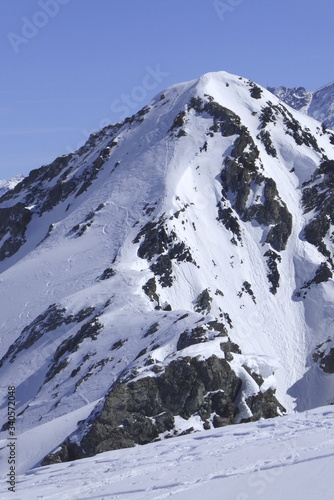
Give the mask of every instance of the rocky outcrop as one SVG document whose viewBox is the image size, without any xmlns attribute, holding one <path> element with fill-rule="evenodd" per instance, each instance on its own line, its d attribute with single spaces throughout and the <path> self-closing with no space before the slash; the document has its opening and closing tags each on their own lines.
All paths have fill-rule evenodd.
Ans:
<svg viewBox="0 0 334 500">
<path fill-rule="evenodd" d="M 169 229 L 166 223 L 165 216 L 161 216 L 159 220 L 155 222 L 150 222 L 143 226 L 136 237 L 133 241 L 134 244 L 140 243 L 137 253 L 141 259 L 147 259 L 150 263 L 150 268 L 154 275 L 159 277 L 159 282 L 162 287 L 171 287 L 173 283 L 173 261 L 180 262 L 189 262 L 196 265 L 191 253 L 190 248 L 187 247 L 184 242 L 179 240 L 175 232 Z"/>
<path fill-rule="evenodd" d="M 11 363 L 12 363 L 21 350 L 28 349 L 44 336 L 54 331 L 62 325 L 69 325 L 72 323 L 80 323 L 94 312 L 94 308 L 89 307 L 80 311 L 75 315 L 70 315 L 66 314 L 66 309 L 55 304 L 52 304 L 46 311 L 41 314 L 25 328 L 23 330 L 18 338 L 10 347 L 7 352 L 0 361 L 0 368 L 8 358 Z"/>
<path fill-rule="evenodd" d="M 225 158 L 225 167 L 221 173 L 221 179 L 223 190 L 223 201 L 230 200 L 233 208 L 243 221 L 256 221 L 263 226 L 270 227 L 266 240 L 276 252 L 284 250 L 292 230 L 292 217 L 285 203 L 281 200 L 274 180 L 264 176 L 261 172 L 261 164 L 259 160 L 259 152 L 253 140 L 245 127 L 241 127 L 239 136 L 236 140 L 230 156 Z M 218 219 L 223 221 L 224 225 L 240 238 L 240 231 L 232 214 L 228 212 L 229 208 L 222 208 L 222 203 L 219 207 Z M 262 202 L 256 197 L 252 199 L 252 184 L 262 189 Z"/>
<path fill-rule="evenodd" d="M 26 233 L 27 227 L 32 217 L 31 211 L 25 207 L 24 203 L 19 203 L 9 208 L 0 208 L 0 261 L 10 257 L 16 253 L 26 241 Z"/>
<path fill-rule="evenodd" d="M 304 229 L 304 236 L 307 241 L 315 246 L 325 256 L 333 267 L 333 252 L 326 242 L 324 241 L 327 234 L 329 234 L 331 225 L 334 223 L 334 196 L 333 192 L 334 182 L 334 161 L 326 159 L 320 165 L 314 172 L 310 180 L 303 183 L 303 194 L 302 201 L 306 214 L 314 210 L 314 215 Z"/>
<path fill-rule="evenodd" d="M 158 377 L 153 374 L 159 370 L 153 370 L 152 375 L 126 383 L 118 381 L 109 393 L 98 416 L 94 415 L 88 425 L 84 425 L 57 450 L 44 459 L 43 465 L 91 456 L 104 451 L 134 446 L 136 444 L 145 444 L 158 439 L 172 437 L 180 434 L 175 423 L 176 416 L 186 420 L 193 416 L 199 417 L 204 429 L 232 424 L 238 412 L 237 399 L 242 383 L 231 368 L 228 361 L 214 355 L 205 360 L 191 357 L 183 357 L 171 362 Z M 254 411 L 254 418 L 265 416 L 277 416 L 279 405 L 272 390 L 248 400 Z M 193 432 L 191 422 L 186 432 Z"/>
</svg>

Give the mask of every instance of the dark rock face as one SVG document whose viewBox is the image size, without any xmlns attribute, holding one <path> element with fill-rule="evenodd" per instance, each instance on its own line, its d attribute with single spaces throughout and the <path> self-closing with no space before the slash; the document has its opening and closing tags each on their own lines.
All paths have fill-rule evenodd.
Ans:
<svg viewBox="0 0 334 500">
<path fill-rule="evenodd" d="M 262 95 L 262 90 L 258 86 L 253 83 L 250 92 L 251 97 L 255 99 L 260 99 Z"/>
<path fill-rule="evenodd" d="M 99 281 L 107 280 L 108 279 L 114 276 L 115 276 L 116 273 L 114 269 L 112 268 L 106 268 L 103 272 L 97 279 Z"/>
<path fill-rule="evenodd" d="M 327 259 L 333 267 L 333 254 L 324 241 L 325 236 L 329 232 L 331 224 L 334 224 L 334 197 L 333 193 L 334 183 L 334 160 L 325 159 L 315 171 L 310 180 L 303 184 L 303 195 L 302 200 L 306 214 L 314 209 L 315 215 L 304 229 L 304 236 L 307 241 L 315 246 Z"/>
<path fill-rule="evenodd" d="M 283 414 L 287 411 L 285 409 L 277 400 L 272 389 L 269 389 L 265 392 L 260 392 L 257 394 L 246 399 L 246 402 L 253 414 L 250 420 L 255 421 L 261 418 L 272 418 L 277 417 L 278 414 Z"/>
<path fill-rule="evenodd" d="M 228 335 L 226 328 L 223 324 L 217 321 L 213 321 L 204 326 L 199 326 L 194 328 L 190 330 L 186 330 L 182 332 L 177 343 L 177 350 L 179 351 L 183 349 L 192 345 L 207 342 L 213 338 L 220 337 L 227 337 Z"/>
<path fill-rule="evenodd" d="M 148 280 L 146 284 L 142 287 L 144 292 L 149 298 L 152 302 L 156 302 L 159 307 L 159 296 L 157 293 L 157 286 L 155 278 L 152 278 Z"/>
<path fill-rule="evenodd" d="M 260 116 L 261 128 L 264 129 L 270 123 L 276 122 L 278 117 L 283 118 L 283 121 L 287 134 L 292 136 L 297 146 L 304 144 L 309 147 L 312 147 L 316 151 L 320 153 L 321 151 L 315 137 L 311 134 L 307 128 L 303 129 L 300 123 L 294 117 L 290 111 L 282 104 L 275 105 L 269 100 L 263 108 Z"/>
<path fill-rule="evenodd" d="M 229 207 L 224 207 L 221 201 L 218 206 L 218 215 L 217 219 L 222 222 L 225 227 L 233 233 L 233 241 L 235 242 L 234 236 L 236 236 L 237 240 L 241 242 L 241 232 L 240 225 L 238 221 L 238 218 L 234 215 L 233 210 Z"/>
<path fill-rule="evenodd" d="M 263 144 L 268 155 L 275 157 L 277 157 L 277 152 L 272 142 L 269 132 L 265 130 L 261 130 L 261 131 L 257 137 L 260 139 Z"/>
<path fill-rule="evenodd" d="M 320 366 L 324 372 L 333 374 L 334 372 L 334 348 L 331 348 L 331 349 L 327 355 L 326 355 L 321 359 Z"/>
<path fill-rule="evenodd" d="M 194 109 L 198 114 L 202 114 L 206 113 L 214 119 L 214 123 L 210 129 L 212 132 L 216 132 L 220 131 L 222 136 L 227 137 L 238 133 L 241 123 L 240 117 L 232 111 L 216 102 L 212 96 L 207 96 L 208 101 L 204 101 L 198 97 L 194 97 L 189 101 L 188 109 Z"/>
<path fill-rule="evenodd" d="M 313 360 L 316 364 L 319 360 L 319 366 L 325 373 L 332 374 L 334 373 L 334 347 L 329 348 L 326 344 L 333 343 L 330 337 L 324 342 L 317 346 L 315 351 L 313 354 Z"/>
<path fill-rule="evenodd" d="M 0 208 L 0 245 L 3 238 L 5 239 L 0 248 L 0 260 L 3 260 L 15 254 L 26 241 L 25 233 L 28 225 L 32 217 L 31 211 L 27 209 L 23 203 L 19 203 L 9 208 Z"/>
<path fill-rule="evenodd" d="M 151 262 L 150 267 L 151 271 L 157 276 L 159 276 L 159 282 L 162 287 L 170 287 L 173 283 L 173 261 L 180 262 L 190 262 L 196 265 L 189 248 L 183 242 L 178 240 L 176 233 L 174 231 L 170 231 L 165 223 L 165 217 L 163 216 L 156 222 L 150 222 L 143 226 L 139 233 L 133 241 L 133 243 L 140 243 L 137 253 L 140 258 L 145 259 Z M 175 214 L 176 218 L 179 215 Z"/>
<path fill-rule="evenodd" d="M 318 284 L 326 282 L 331 278 L 333 277 L 333 273 L 325 262 L 323 262 L 318 268 L 316 271 L 315 276 L 301 287 L 302 289 L 306 288 L 310 288 L 312 284 Z"/>
<path fill-rule="evenodd" d="M 231 155 L 225 159 L 225 167 L 220 174 L 223 188 L 223 200 L 232 199 L 232 207 L 244 222 L 254 220 L 263 226 L 271 226 L 266 241 L 277 251 L 284 250 L 292 230 L 292 217 L 285 204 L 280 198 L 274 180 L 263 176 L 259 163 L 259 152 L 246 128 L 242 126 L 239 131 L 240 135 L 236 140 Z M 218 218 L 229 229 L 240 239 L 240 232 L 237 221 L 228 208 L 223 208 L 220 204 Z M 260 204 L 256 198 L 250 206 L 246 206 L 251 193 L 252 183 L 262 187 L 264 201 Z"/>
<path fill-rule="evenodd" d="M 24 328 L 21 334 L 15 342 L 11 346 L 0 362 L 0 368 L 7 359 L 11 362 L 13 362 L 18 353 L 24 349 L 27 349 L 37 342 L 41 338 L 45 335 L 55 330 L 63 324 L 68 325 L 74 322 L 78 323 L 82 321 L 93 313 L 94 308 L 87 308 L 82 310 L 75 315 L 65 315 L 66 310 L 53 303 L 45 312 L 40 315 L 30 324 Z"/>
<path fill-rule="evenodd" d="M 204 429 L 232 424 L 239 410 L 236 405 L 237 396 L 242 386 L 241 381 L 232 370 L 228 361 L 213 355 L 204 361 L 199 358 L 184 357 L 171 362 L 159 376 L 150 376 L 126 383 L 121 381 L 116 383 L 105 400 L 102 409 L 92 415 L 87 424 L 83 423 L 78 430 L 79 442 L 75 435 L 67 439 L 57 451 L 44 458 L 43 465 L 87 457 L 105 451 L 133 446 L 137 444 L 145 444 L 161 438 L 161 433 L 166 438 L 180 435 L 175 426 L 175 415 L 187 420 L 193 415 L 200 416 Z M 277 416 L 286 410 L 278 403 L 272 390 L 252 396 L 246 402 L 253 411 L 254 419 Z M 152 373 L 159 373 L 160 369 L 155 371 L 153 366 Z M 192 432 L 194 428 L 190 427 L 187 432 Z M 232 342 L 229 348 L 234 348 Z M 262 380 L 256 380 L 260 385 Z"/>
<path fill-rule="evenodd" d="M 204 423 L 214 411 L 220 418 L 214 422 L 215 427 L 232 423 L 237 412 L 234 402 L 242 383 L 235 374 L 226 360 L 213 356 L 205 361 L 188 357 L 171 362 L 166 368 L 164 373 L 158 377 L 146 377 L 133 382 L 116 384 L 107 397 L 99 417 L 92 421 L 79 446 L 68 439 L 63 445 L 61 451 L 49 456 L 44 460 L 43 465 L 60 461 L 91 456 L 104 451 L 148 443 L 158 438 L 159 434 L 172 431 L 174 427 L 174 416 L 179 415 L 187 420 L 191 415 L 198 413 Z M 176 434 L 172 432 L 171 437 Z"/>
<path fill-rule="evenodd" d="M 208 289 L 204 289 L 199 295 L 196 300 L 195 307 L 195 311 L 198 312 L 205 312 L 209 313 L 211 309 L 211 305 L 212 299 L 211 297 Z"/>
<path fill-rule="evenodd" d="M 267 277 L 270 283 L 271 283 L 270 292 L 274 294 L 276 294 L 279 286 L 280 274 L 279 274 L 277 262 L 281 262 L 281 256 L 275 252 L 271 250 L 269 250 L 263 255 L 268 258 L 267 259 L 268 272 Z"/>
</svg>

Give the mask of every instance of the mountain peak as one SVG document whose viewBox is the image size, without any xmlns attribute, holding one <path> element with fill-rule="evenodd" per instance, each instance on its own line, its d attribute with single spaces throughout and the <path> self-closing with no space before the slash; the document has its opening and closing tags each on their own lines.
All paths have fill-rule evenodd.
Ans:
<svg viewBox="0 0 334 500">
<path fill-rule="evenodd" d="M 317 122 L 285 106 L 282 101 L 252 81 L 223 72 L 205 74 L 199 79 L 169 87 L 135 115 L 93 134 L 81 149 L 33 172 L 0 199 L 0 262 L 3 299 L 2 355 L 0 365 L 6 385 L 10 379 L 17 387 L 19 421 L 22 433 L 55 419 L 68 425 L 57 443 L 50 441 L 46 463 L 84 457 L 109 449 L 131 446 L 199 430 L 280 415 L 294 409 L 304 409 L 327 403 L 332 396 L 330 381 L 324 381 L 320 391 L 317 382 L 324 372 L 332 373 L 333 341 L 327 330 L 333 310 L 328 300 L 332 292 L 333 251 L 331 241 L 331 186 L 334 161 L 332 132 L 321 128 Z M 77 414 L 82 411 L 83 421 L 77 427 Z"/>
</svg>

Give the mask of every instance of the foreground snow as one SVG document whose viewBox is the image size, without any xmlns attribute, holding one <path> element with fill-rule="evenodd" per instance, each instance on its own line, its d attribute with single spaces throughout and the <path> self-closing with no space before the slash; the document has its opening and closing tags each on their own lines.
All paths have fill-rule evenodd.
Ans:
<svg viewBox="0 0 334 500">
<path fill-rule="evenodd" d="M 129 500 L 176 498 L 184 500 L 202 500 L 204 495 L 211 500 L 251 500 L 255 499 L 276 500 L 298 500 L 331 499 L 333 494 L 331 477 L 334 465 L 334 407 L 328 406 L 303 413 L 254 423 L 236 425 L 128 449 L 104 453 L 88 459 L 35 469 L 17 478 L 16 494 L 7 491 L 7 486 L 3 480 L 0 490 L 1 498 L 15 500 L 56 500 L 120 499 Z"/>
</svg>

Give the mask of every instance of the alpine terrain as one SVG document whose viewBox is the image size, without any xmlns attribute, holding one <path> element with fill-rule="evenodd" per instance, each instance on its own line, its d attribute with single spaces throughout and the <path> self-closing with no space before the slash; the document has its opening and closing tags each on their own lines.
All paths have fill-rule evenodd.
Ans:
<svg viewBox="0 0 334 500">
<path fill-rule="evenodd" d="M 23 454 L 18 469 L 21 473 L 36 465 L 68 461 L 190 433 L 312 409 L 334 402 L 334 292 L 333 281 L 334 193 L 334 132 L 303 112 L 292 109 L 271 92 L 244 78 L 222 72 L 206 74 L 197 80 L 169 87 L 133 116 L 93 134 L 82 148 L 30 173 L 0 197 L 0 239 L 1 341 L 0 363 L 2 440 L 8 439 L 7 387 L 15 387 L 17 419 L 15 430 L 22 444 L 31 436 L 44 436 L 25 461 Z M 7 468 L 5 443 L 2 452 Z"/>
<path fill-rule="evenodd" d="M 273 87 L 268 87 L 269 90 L 290 106 L 305 113 L 321 122 L 326 126 L 333 130 L 334 128 L 334 81 L 317 90 L 309 93 L 304 87 L 293 88 L 289 88 L 282 86 L 277 88 Z"/>
</svg>

